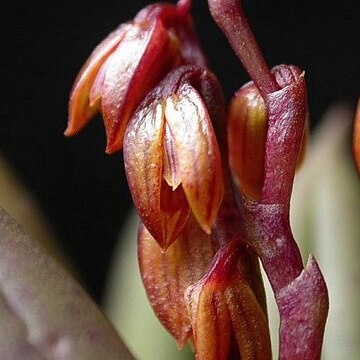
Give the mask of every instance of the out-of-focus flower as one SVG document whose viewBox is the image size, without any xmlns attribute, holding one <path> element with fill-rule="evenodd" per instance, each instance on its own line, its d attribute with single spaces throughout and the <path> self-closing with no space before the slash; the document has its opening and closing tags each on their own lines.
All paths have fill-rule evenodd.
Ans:
<svg viewBox="0 0 360 360">
<path fill-rule="evenodd" d="M 360 231 L 360 187 L 354 164 L 351 158 L 350 136 L 353 111 L 349 106 L 341 104 L 331 106 L 311 140 L 307 157 L 303 168 L 299 173 L 295 182 L 292 204 L 292 221 L 293 229 L 305 257 L 311 252 L 316 253 L 325 277 L 329 291 L 330 303 L 329 316 L 325 330 L 323 350 L 323 360 L 347 359 L 354 360 L 359 359 L 360 351 L 360 305 L 359 301 L 360 293 L 360 265 L 359 261 L 360 251 L 359 235 Z"/>
<path fill-rule="evenodd" d="M 206 63 L 196 39 L 191 18 L 188 12 L 190 3 L 186 0 L 180 0 L 176 6 L 168 4 L 157 4 L 148 6 L 137 14 L 133 21 L 123 24 L 100 43 L 91 55 L 76 78 L 70 97 L 68 126 L 64 134 L 70 136 L 76 134 L 100 110 L 104 120 L 107 138 L 106 153 L 112 153 L 121 149 L 126 126 L 132 114 L 149 90 L 155 85 L 173 68 L 181 64 L 196 64 L 204 67 Z"/>
<path fill-rule="evenodd" d="M 183 66 L 172 72 L 155 88 L 151 91 L 138 108 L 129 123 L 124 140 L 124 155 L 126 174 L 135 205 L 144 224 L 162 248 L 166 249 L 177 237 L 187 221 L 191 210 L 202 229 L 209 234 L 222 200 L 223 188 L 220 151 L 216 139 L 207 105 L 201 93 L 201 85 L 210 83 L 218 87 L 215 77 L 207 71 L 193 66 Z"/>
<path fill-rule="evenodd" d="M 360 99 L 359 99 L 355 116 L 354 128 L 353 135 L 353 148 L 354 156 L 357 167 L 359 173 L 360 175 Z"/>
</svg>

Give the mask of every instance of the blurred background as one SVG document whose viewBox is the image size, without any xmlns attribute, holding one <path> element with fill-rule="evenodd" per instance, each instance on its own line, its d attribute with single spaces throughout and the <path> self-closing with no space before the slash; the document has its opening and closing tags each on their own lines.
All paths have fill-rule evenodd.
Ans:
<svg viewBox="0 0 360 360">
<path fill-rule="evenodd" d="M 121 23 L 133 17 L 138 10 L 151 1 L 76 0 L 30 1 L 12 0 L 2 10 L 0 71 L 1 81 L 0 112 L 0 151 L 38 202 L 63 249 L 73 263 L 86 288 L 97 301 L 101 299 L 106 275 L 117 236 L 125 221 L 131 204 L 131 198 L 126 183 L 121 153 L 109 156 L 104 153 L 105 137 L 101 119 L 97 118 L 75 138 L 65 138 L 62 134 L 66 126 L 68 97 L 74 78 L 92 50 L 107 34 Z M 359 1 L 322 2 L 283 0 L 248 0 L 243 2 L 250 21 L 266 58 L 271 66 L 281 63 L 294 63 L 306 71 L 312 129 L 330 104 L 339 100 L 348 102 L 354 107 L 360 91 Z M 227 100 L 248 78 L 223 37 L 210 18 L 205 0 L 194 0 L 193 12 L 199 37 L 208 56 L 211 69 L 219 76 Z"/>
</svg>

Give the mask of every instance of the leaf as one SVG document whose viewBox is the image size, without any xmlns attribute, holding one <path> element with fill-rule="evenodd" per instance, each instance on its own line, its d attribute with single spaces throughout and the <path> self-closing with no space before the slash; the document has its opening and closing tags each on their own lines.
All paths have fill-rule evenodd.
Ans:
<svg viewBox="0 0 360 360">
<path fill-rule="evenodd" d="M 78 284 L 48 255 L 37 244 L 24 234 L 17 224 L 2 210 L 0 210 L 0 314 L 1 318 L 0 335 L 0 359 L 12 359 L 22 360 L 37 359 L 72 359 L 76 360 L 103 359 L 121 359 L 128 360 L 133 359 L 107 320 Z"/>
</svg>

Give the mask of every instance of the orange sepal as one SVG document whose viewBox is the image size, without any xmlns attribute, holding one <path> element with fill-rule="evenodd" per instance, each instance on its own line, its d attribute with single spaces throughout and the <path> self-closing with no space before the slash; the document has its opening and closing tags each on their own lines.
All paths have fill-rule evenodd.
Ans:
<svg viewBox="0 0 360 360">
<path fill-rule="evenodd" d="M 73 86 L 70 96 L 69 107 L 69 113 L 68 124 L 64 134 L 67 136 L 73 136 L 86 125 L 99 110 L 99 100 L 90 104 L 90 92 L 99 70 L 108 57 L 111 53 L 121 41 L 129 25 L 125 24 L 120 26 L 106 37 L 94 50 L 78 74 Z"/>
<path fill-rule="evenodd" d="M 204 277 L 187 289 L 185 297 L 189 311 L 193 332 L 193 339 L 197 360 L 227 360 L 230 351 L 240 354 L 240 358 L 246 360 L 260 359 L 265 360 L 271 359 L 271 350 L 267 319 L 253 291 L 246 280 L 246 270 L 238 257 L 238 242 L 232 242 L 220 248 L 213 261 L 211 268 Z M 232 342 L 235 338 L 236 347 Z"/>
<path fill-rule="evenodd" d="M 160 200 L 162 180 L 162 169 L 163 137 L 165 120 L 164 119 L 164 110 L 161 103 L 157 103 L 152 106 L 137 111 L 130 123 L 124 139 L 124 160 L 126 173 L 129 187 L 133 198 L 134 204 L 144 224 L 161 245 L 163 241 L 162 226 L 160 212 Z"/>
<path fill-rule="evenodd" d="M 138 105 L 148 92 L 179 60 L 179 53 L 177 40 L 165 28 L 161 21 L 157 20 L 150 23 L 146 21 L 134 24 L 126 33 L 122 41 L 115 50 L 106 64 L 106 69 L 100 82 L 102 86 L 101 92 L 102 104 L 102 112 L 107 138 L 106 153 L 112 153 L 122 148 L 123 138 L 127 123 Z"/>
<path fill-rule="evenodd" d="M 171 153 L 168 157 L 172 163 L 170 167 L 176 174 L 175 184 L 180 181 L 193 214 L 205 232 L 210 233 L 222 200 L 223 192 L 223 184 L 220 153 L 215 135 L 208 112 L 204 103 L 197 91 L 190 84 L 183 84 L 175 94 L 167 98 L 165 108 L 165 114 L 167 125 L 164 137 L 172 141 L 165 140 L 171 148 Z"/>
<path fill-rule="evenodd" d="M 191 341 L 192 333 L 186 306 L 184 300 L 184 294 L 187 287 L 201 278 L 207 269 L 214 255 L 210 236 L 204 233 L 200 228 L 195 220 L 191 217 L 177 240 L 164 252 L 162 252 L 155 240 L 142 224 L 139 230 L 138 243 L 138 253 L 141 276 L 151 305 L 155 313 L 164 326 L 177 341 L 179 348 L 182 348 L 187 340 Z"/>
</svg>

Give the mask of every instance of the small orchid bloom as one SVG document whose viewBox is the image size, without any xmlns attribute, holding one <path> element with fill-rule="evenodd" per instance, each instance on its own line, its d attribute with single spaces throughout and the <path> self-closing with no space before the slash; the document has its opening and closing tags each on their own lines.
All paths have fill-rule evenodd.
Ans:
<svg viewBox="0 0 360 360">
<path fill-rule="evenodd" d="M 112 153 L 122 148 L 123 137 L 128 121 L 136 108 L 151 88 L 155 85 L 173 68 L 181 64 L 191 63 L 204 66 L 206 62 L 198 45 L 189 13 L 190 2 L 181 0 L 176 6 L 167 4 L 157 4 L 149 6 L 138 13 L 134 20 L 122 25 L 101 42 L 99 46 L 95 49 L 81 70 L 76 79 L 70 96 L 68 125 L 64 135 L 70 136 L 75 134 L 88 123 L 98 111 L 102 112 L 107 138 L 106 153 Z"/>
<path fill-rule="evenodd" d="M 257 260 L 247 249 L 234 227 L 230 231 L 234 240 L 221 246 L 223 234 L 217 226 L 231 226 L 235 218 L 226 211 L 227 219 L 223 218 L 215 225 L 216 231 L 209 235 L 202 231 L 192 216 L 176 241 L 164 252 L 160 249 L 155 240 L 144 226 L 140 227 L 138 239 L 138 252 L 141 276 L 152 308 L 163 325 L 177 341 L 178 347 L 182 348 L 187 340 L 192 346 L 198 360 L 219 360 L 243 358 L 248 359 L 270 359 L 271 353 L 266 308 Z"/>
<path fill-rule="evenodd" d="M 209 234 L 222 200 L 223 188 L 220 151 L 216 139 L 209 112 L 201 93 L 201 84 L 211 81 L 217 86 L 216 78 L 206 70 L 191 66 L 184 66 L 172 72 L 155 88 L 151 91 L 136 111 L 128 125 L 124 140 L 124 155 L 126 174 L 135 205 L 144 224 L 164 250 L 175 240 L 187 221 L 191 210 L 203 230 Z"/>
</svg>

